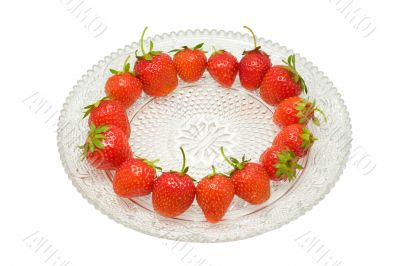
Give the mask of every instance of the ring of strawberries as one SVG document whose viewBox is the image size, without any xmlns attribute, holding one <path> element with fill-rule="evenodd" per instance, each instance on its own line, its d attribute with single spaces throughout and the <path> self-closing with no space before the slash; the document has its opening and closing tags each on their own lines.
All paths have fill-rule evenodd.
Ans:
<svg viewBox="0 0 400 266">
<path fill-rule="evenodd" d="M 110 69 L 111 75 L 104 86 L 106 96 L 95 103 L 85 107 L 84 117 L 88 117 L 89 132 L 85 144 L 78 146 L 83 150 L 81 159 L 86 159 L 91 165 L 100 170 L 115 170 L 113 181 L 113 189 L 118 196 L 128 198 L 148 195 L 152 192 L 152 202 L 155 212 L 162 216 L 170 218 L 178 216 L 188 210 L 195 199 L 202 210 L 207 221 L 214 223 L 221 221 L 226 213 L 235 195 L 252 204 L 262 204 L 270 198 L 270 181 L 290 182 L 295 180 L 298 170 L 303 168 L 299 163 L 299 159 L 304 157 L 317 139 L 307 127 L 309 121 L 320 126 L 320 120 L 315 116 L 316 112 L 320 113 L 326 123 L 326 116 L 316 105 L 315 101 L 299 97 L 302 92 L 307 93 L 306 83 L 296 69 L 296 58 L 291 54 L 282 64 L 272 66 L 269 56 L 257 45 L 255 35 L 251 29 L 243 26 L 251 32 L 254 43 L 254 49 L 244 52 L 240 61 L 227 50 L 213 48 L 211 56 L 207 59 L 202 43 L 192 47 L 184 46 L 169 52 L 174 54 L 172 58 L 168 53 L 153 50 L 154 44 L 150 40 L 148 53 L 144 48 L 144 36 L 147 26 L 144 30 L 140 40 L 141 55 L 136 51 L 136 61 L 132 69 L 127 57 L 121 70 Z M 152 161 L 134 155 L 129 145 L 130 127 L 126 111 L 140 96 L 143 92 L 154 97 L 163 97 L 174 91 L 178 84 L 178 77 L 185 82 L 193 83 L 199 80 L 206 70 L 221 87 L 228 89 L 232 87 L 237 75 L 243 88 L 251 91 L 259 89 L 261 98 L 268 104 L 276 107 L 272 121 L 282 129 L 275 138 L 271 147 L 264 151 L 259 159 L 259 163 L 251 162 L 243 156 L 240 160 L 226 155 L 222 146 L 220 150 L 221 156 L 232 169 L 229 173 L 219 173 L 212 165 L 212 173 L 197 181 L 188 175 L 188 169 L 184 150 L 180 147 L 183 160 L 181 170 L 165 172 L 156 165 L 158 158 Z"/>
</svg>

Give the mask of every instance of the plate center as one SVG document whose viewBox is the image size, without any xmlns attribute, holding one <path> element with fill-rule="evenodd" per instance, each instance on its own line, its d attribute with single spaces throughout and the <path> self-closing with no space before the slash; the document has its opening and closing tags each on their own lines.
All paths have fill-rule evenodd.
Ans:
<svg viewBox="0 0 400 266">
<path fill-rule="evenodd" d="M 215 165 L 219 171 L 228 171 L 229 167 L 224 161 L 220 153 L 220 147 L 224 147 L 226 154 L 231 156 L 240 157 L 245 153 L 247 158 L 257 161 L 262 151 L 271 144 L 272 140 L 278 130 L 272 122 L 272 111 L 257 96 L 242 89 L 233 88 L 229 89 L 222 88 L 214 84 L 208 84 L 202 83 L 194 85 L 181 86 L 173 93 L 167 97 L 150 99 L 137 110 L 131 119 L 132 129 L 131 141 L 133 150 L 137 155 L 151 159 L 160 158 L 160 165 L 165 170 L 179 170 L 182 162 L 182 157 L 178 147 L 182 146 L 186 153 L 187 163 L 190 168 L 189 173 L 194 179 L 200 179 L 211 172 L 211 166 Z"/>
</svg>

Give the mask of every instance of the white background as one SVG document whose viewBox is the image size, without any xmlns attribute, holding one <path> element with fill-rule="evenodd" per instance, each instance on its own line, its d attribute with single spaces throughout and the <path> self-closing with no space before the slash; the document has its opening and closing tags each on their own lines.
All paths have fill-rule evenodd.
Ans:
<svg viewBox="0 0 400 266">
<path fill-rule="evenodd" d="M 105 32 L 96 37 L 99 32 L 81 22 L 69 8 L 78 0 L 26 1 L 2 1 L 0 8 L 0 50 L 1 86 L 0 114 L 1 118 L 0 141 L 1 174 L 0 197 L 1 210 L 0 231 L 0 266 L 27 265 L 31 266 L 58 265 L 64 260 L 75 266 L 99 265 L 197 265 L 189 257 L 204 259 L 203 265 L 272 265 L 276 266 L 305 265 L 348 265 L 399 265 L 398 249 L 399 245 L 399 140 L 398 131 L 399 115 L 397 99 L 399 92 L 399 7 L 396 1 L 354 1 L 349 8 L 367 17 L 359 28 L 338 10 L 348 0 L 272 1 L 142 1 L 102 1 L 86 0 L 82 5 L 95 11 L 99 18 L 95 21 Z M 151 237 L 126 228 L 109 219 L 96 210 L 83 199 L 69 181 L 59 160 L 55 132 L 58 113 L 68 93 L 76 82 L 91 66 L 116 49 L 138 40 L 144 25 L 149 26 L 148 36 L 183 29 L 207 28 L 242 31 L 242 24 L 250 25 L 258 35 L 287 46 L 308 59 L 328 75 L 344 98 L 351 114 L 353 130 L 353 156 L 340 180 L 330 194 L 312 210 L 297 220 L 277 230 L 247 240 L 217 244 L 184 244 Z M 34 94 L 44 100 L 55 116 L 44 115 L 29 104 L 28 98 Z M 362 28 L 369 24 L 377 29 L 367 37 Z"/>
</svg>

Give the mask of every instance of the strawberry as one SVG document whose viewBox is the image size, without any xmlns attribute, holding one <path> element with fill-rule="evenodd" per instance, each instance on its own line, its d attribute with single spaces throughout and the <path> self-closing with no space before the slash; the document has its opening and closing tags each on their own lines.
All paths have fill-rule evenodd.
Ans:
<svg viewBox="0 0 400 266">
<path fill-rule="evenodd" d="M 197 184 L 196 189 L 196 198 L 198 203 L 202 210 L 207 220 L 212 223 L 216 223 L 221 220 L 227 211 L 233 199 L 235 192 L 235 188 L 230 178 L 225 175 L 216 173 L 215 167 L 213 165 L 213 173 L 205 177 Z"/>
<path fill-rule="evenodd" d="M 281 127 L 285 127 L 292 124 L 301 124 L 306 125 L 310 119 L 315 125 L 319 126 L 320 122 L 318 118 L 314 115 L 315 111 L 319 112 L 324 118 L 325 123 L 327 121 L 326 117 L 322 110 L 316 107 L 315 101 L 312 102 L 306 99 L 295 96 L 296 97 L 291 97 L 284 100 L 278 105 L 275 111 L 273 116 L 273 120 L 277 125 Z"/>
<path fill-rule="evenodd" d="M 207 69 L 213 79 L 219 83 L 222 87 L 230 88 L 233 84 L 235 80 L 238 70 L 238 62 L 235 56 L 228 52 L 224 50 L 217 50 L 216 51 L 214 47 L 214 51 L 209 58 L 207 64 Z"/>
<path fill-rule="evenodd" d="M 241 85 L 246 89 L 251 90 L 255 90 L 260 87 L 262 81 L 264 76 L 271 67 L 271 62 L 269 56 L 264 52 L 260 50 L 262 46 L 257 46 L 256 37 L 253 31 L 249 27 L 243 26 L 251 32 L 253 39 L 254 45 L 254 49 L 249 51 L 244 51 L 243 54 L 244 55 L 240 61 L 239 66 L 239 76 Z"/>
<path fill-rule="evenodd" d="M 282 61 L 287 65 L 285 66 L 279 65 L 271 67 L 264 77 L 261 84 L 260 89 L 260 97 L 267 103 L 271 105 L 276 105 L 283 101 L 284 99 L 300 95 L 303 90 L 307 94 L 307 87 L 303 79 L 296 70 L 295 59 L 295 55 L 290 55 L 286 61 Z"/>
<path fill-rule="evenodd" d="M 286 147 L 294 152 L 295 155 L 299 157 L 304 157 L 309 149 L 310 149 L 315 140 L 317 140 L 309 130 L 308 128 L 303 125 L 299 124 L 292 124 L 282 129 L 276 136 L 273 142 L 273 145 L 281 146 L 282 147 Z"/>
<path fill-rule="evenodd" d="M 137 59 L 134 68 L 135 72 L 138 76 L 142 83 L 144 92 L 152 96 L 160 97 L 161 96 L 165 96 L 173 91 L 177 86 L 178 82 L 177 73 L 173 61 L 169 55 L 160 51 L 153 51 L 153 43 L 154 42 L 150 41 L 150 49 L 147 54 L 144 49 L 143 42 L 144 35 L 147 29 L 147 26 L 143 32 L 141 37 L 140 44 L 142 54 L 140 57 L 137 53 L 138 51 L 135 52 Z"/>
<path fill-rule="evenodd" d="M 253 163 L 245 159 L 245 156 L 242 157 L 242 161 L 240 162 L 235 158 L 232 157 L 228 158 L 225 154 L 223 149 L 221 146 L 221 153 L 227 162 L 229 164 L 234 168 L 230 175 L 235 188 L 235 192 L 237 196 L 243 199 L 251 204 L 260 204 L 266 201 L 270 196 L 270 184 L 269 177 L 266 171 L 262 165 L 257 163 Z"/>
<path fill-rule="evenodd" d="M 139 158 L 129 158 L 118 168 L 115 174 L 113 181 L 113 187 L 114 191 L 118 196 L 128 198 L 147 195 L 151 193 L 152 191 L 154 180 L 156 176 L 156 169 L 161 169 L 154 164 L 159 160 L 149 161 L 145 159 Z"/>
<path fill-rule="evenodd" d="M 101 125 L 97 127 L 92 121 L 85 145 L 79 146 L 83 151 L 83 157 L 87 159 L 89 163 L 99 170 L 115 170 L 125 161 L 132 156 L 132 152 L 125 134 L 121 129 L 113 125 Z"/>
<path fill-rule="evenodd" d="M 284 180 L 292 181 L 296 176 L 296 171 L 299 169 L 304 169 L 297 162 L 299 158 L 295 155 L 293 151 L 283 148 L 279 146 L 273 146 L 264 151 L 260 158 L 260 162 L 266 170 L 270 179 L 275 181 Z"/>
<path fill-rule="evenodd" d="M 186 82 L 195 82 L 199 80 L 202 76 L 207 66 L 207 59 L 204 53 L 206 53 L 202 49 L 203 43 L 201 43 L 190 49 L 188 46 L 183 46 L 182 49 L 175 49 L 169 52 L 176 52 L 173 59 L 174 64 L 178 74 L 181 79 Z"/>
<path fill-rule="evenodd" d="M 131 130 L 128 118 L 124 106 L 120 102 L 115 100 L 110 100 L 107 96 L 95 103 L 85 107 L 85 111 L 84 118 L 90 115 L 88 121 L 89 127 L 93 122 L 96 126 L 105 125 L 113 125 L 119 127 L 125 134 L 129 138 Z"/>
<path fill-rule="evenodd" d="M 186 158 L 182 147 L 180 148 L 183 158 L 183 164 L 180 172 L 172 171 L 162 173 L 154 182 L 152 198 L 153 207 L 156 212 L 162 216 L 170 218 L 175 217 L 185 212 L 190 207 L 194 200 L 196 192 L 196 189 L 191 177 L 187 175 L 188 167 L 186 167 Z"/>
<path fill-rule="evenodd" d="M 140 96 L 142 91 L 142 84 L 140 80 L 130 71 L 130 65 L 128 62 L 130 57 L 127 57 L 124 63 L 123 70 L 119 71 L 112 69 L 109 70 L 113 75 L 108 79 L 105 85 L 105 91 L 110 99 L 118 100 L 125 108 L 129 108 Z"/>
</svg>

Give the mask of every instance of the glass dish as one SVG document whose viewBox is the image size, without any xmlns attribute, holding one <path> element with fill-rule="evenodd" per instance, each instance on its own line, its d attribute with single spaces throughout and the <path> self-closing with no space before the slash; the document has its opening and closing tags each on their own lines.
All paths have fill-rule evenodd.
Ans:
<svg viewBox="0 0 400 266">
<path fill-rule="evenodd" d="M 307 60 L 296 54 L 297 68 L 308 85 L 309 91 L 307 97 L 315 99 L 328 118 L 328 122 L 319 127 L 309 124 L 310 129 L 318 139 L 306 158 L 300 162 L 304 167 L 294 182 L 272 182 L 272 196 L 265 204 L 251 205 L 236 197 L 223 221 L 213 224 L 206 222 L 196 201 L 186 213 L 174 219 L 163 218 L 154 213 L 151 203 L 151 196 L 129 199 L 122 199 L 115 195 L 112 188 L 113 171 L 99 171 L 80 159 L 81 153 L 77 146 L 85 141 L 87 133 L 87 119 L 82 120 L 82 108 L 104 96 L 104 84 L 110 75 L 109 68 L 119 69 L 128 55 L 133 55 L 139 44 L 134 43 L 106 57 L 87 72 L 72 90 L 63 107 L 58 126 L 58 144 L 61 160 L 68 176 L 81 195 L 103 213 L 115 221 L 135 230 L 158 237 L 182 241 L 203 242 L 217 242 L 238 240 L 254 236 L 277 228 L 295 219 L 316 205 L 332 188 L 342 173 L 349 155 L 351 143 L 351 128 L 349 116 L 342 98 L 328 78 Z M 229 169 L 217 150 L 223 145 L 227 154 L 239 157 L 244 154 L 256 162 L 260 155 L 271 143 L 278 130 L 272 121 L 273 107 L 266 104 L 259 98 L 258 91 L 250 92 L 240 87 L 238 76 L 232 89 L 221 88 L 206 72 L 201 80 L 191 85 L 180 81 L 178 88 L 171 94 L 162 98 L 153 98 L 144 94 L 128 111 L 132 131 L 130 143 L 135 154 L 150 159 L 160 158 L 163 170 L 178 169 L 181 163 L 179 145 L 183 146 L 187 154 L 190 175 L 198 179 L 210 173 L 212 163 L 222 172 Z M 242 51 L 252 49 L 251 35 L 215 30 L 187 30 L 152 37 L 156 50 L 168 51 L 185 45 L 193 46 L 204 41 L 204 50 L 211 51 L 213 47 L 227 49 L 240 59 Z M 294 52 L 278 44 L 260 38 L 256 41 L 270 57 L 273 64 L 278 64 Z M 147 48 L 150 39 L 144 41 Z"/>
</svg>

